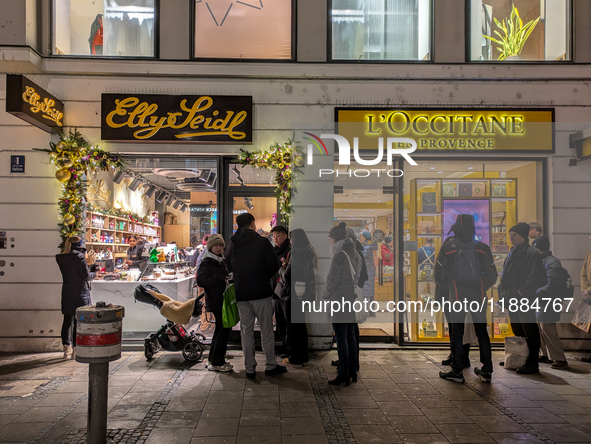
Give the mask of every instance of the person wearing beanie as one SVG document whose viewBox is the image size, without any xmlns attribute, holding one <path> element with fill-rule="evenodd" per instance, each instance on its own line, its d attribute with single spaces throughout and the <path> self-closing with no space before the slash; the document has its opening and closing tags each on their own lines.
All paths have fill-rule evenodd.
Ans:
<svg viewBox="0 0 591 444">
<path fill-rule="evenodd" d="M 499 300 L 503 300 L 506 308 L 512 302 L 517 301 L 519 307 L 523 306 L 519 302 L 523 299 L 527 299 L 531 308 L 537 298 L 537 290 L 547 283 L 546 274 L 542 260 L 537 250 L 529 244 L 529 234 L 530 228 L 529 224 L 521 222 L 510 228 L 509 235 L 512 247 L 504 263 L 501 281 L 498 289 L 499 295 Z M 539 373 L 540 332 L 536 319 L 535 309 L 509 311 L 511 327 L 516 336 L 526 337 L 529 350 L 529 355 L 524 366 L 517 369 L 517 374 L 530 374 Z"/>
<path fill-rule="evenodd" d="M 492 253 L 488 245 L 475 240 L 475 229 L 474 216 L 467 214 L 459 214 L 450 231 L 454 233 L 453 238 L 448 238 L 443 244 L 437 257 L 435 274 L 438 291 L 452 303 L 458 301 L 476 302 L 480 305 L 486 297 L 486 293 L 495 283 L 498 276 Z M 448 372 L 440 371 L 439 376 L 444 379 L 462 383 L 465 381 L 463 374 L 463 368 L 471 364 L 465 365 L 464 354 L 469 351 L 470 344 L 464 345 L 463 341 L 465 328 L 466 311 L 446 310 L 445 315 L 450 326 L 451 358 L 452 370 Z M 491 346 L 487 328 L 487 304 L 483 304 L 483 310 L 470 312 L 475 332 L 478 339 L 482 368 L 476 367 L 473 372 L 484 382 L 491 383 L 493 368 Z"/>
<path fill-rule="evenodd" d="M 226 265 L 224 254 L 225 243 L 223 237 L 219 234 L 211 234 L 208 239 L 197 274 L 196 280 L 198 285 L 204 289 L 206 310 L 214 315 L 215 321 L 215 328 L 210 347 L 208 362 L 206 368 L 211 371 L 220 371 L 225 372 L 233 370 L 233 366 L 225 362 L 225 357 L 227 349 L 227 343 L 231 328 L 224 328 L 222 320 L 223 293 L 225 292 L 227 280 L 229 274 Z"/>
<path fill-rule="evenodd" d="M 96 265 L 92 265 L 89 270 L 85 257 L 85 249 L 82 244 L 83 242 L 79 236 L 72 236 L 65 241 L 61 253 L 56 256 L 56 261 L 60 269 L 63 280 L 61 295 L 61 309 L 63 317 L 63 322 L 61 332 L 61 338 L 64 349 L 64 359 L 75 359 L 76 351 L 76 323 L 75 314 L 77 308 L 84 306 L 91 305 L 90 281 L 95 278 Z"/>
<path fill-rule="evenodd" d="M 392 236 L 386 236 L 384 242 L 381 247 L 381 251 L 382 261 L 383 266 L 394 266 L 393 238 Z"/>
<path fill-rule="evenodd" d="M 342 304 L 343 300 L 353 304 L 355 297 L 355 287 L 361 268 L 361 260 L 356 251 L 354 242 L 347 237 L 346 222 L 341 222 L 336 226 L 332 227 L 329 231 L 329 238 L 331 245 L 331 260 L 322 297 L 325 300 L 336 301 Z M 357 382 L 357 370 L 358 366 L 357 347 L 355 336 L 355 313 L 346 307 L 342 307 L 341 311 L 332 314 L 331 319 L 335 336 L 339 361 L 338 368 L 338 376 L 328 382 L 332 385 L 350 385 L 351 381 Z"/>
<path fill-rule="evenodd" d="M 537 312 L 536 317 L 539 325 L 541 340 L 541 350 L 542 356 L 537 360 L 541 363 L 551 363 L 551 368 L 556 369 L 564 369 L 568 367 L 568 363 L 564 353 L 564 349 L 557 331 L 556 323 L 560 321 L 561 315 L 561 310 L 554 310 L 553 303 L 550 303 L 547 308 L 543 305 L 545 309 Z M 550 242 L 548 236 L 541 236 L 532 241 L 532 246 L 539 252 L 546 271 L 547 280 L 545 285 L 537 290 L 537 296 L 540 301 L 549 300 L 553 301 L 562 299 L 562 290 L 566 285 L 565 275 L 560 261 L 554 256 L 550 250 Z"/>
<path fill-rule="evenodd" d="M 366 264 L 368 277 L 367 282 L 362 288 L 363 295 L 365 299 L 371 302 L 375 300 L 376 263 L 375 257 L 378 249 L 377 243 L 372 240 L 372 234 L 368 231 L 363 231 L 361 234 L 361 242 L 364 248 L 363 256 L 365 260 Z M 376 313 L 370 311 L 370 316 L 375 317 Z"/>
</svg>

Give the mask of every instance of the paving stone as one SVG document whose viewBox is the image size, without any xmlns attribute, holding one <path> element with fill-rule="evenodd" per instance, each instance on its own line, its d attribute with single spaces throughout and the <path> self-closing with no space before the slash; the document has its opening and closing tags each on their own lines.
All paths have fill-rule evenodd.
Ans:
<svg viewBox="0 0 591 444">
<path fill-rule="evenodd" d="M 512 413 L 516 415 L 525 422 L 529 424 L 555 424 L 564 423 L 564 420 L 542 408 L 509 408 L 508 410 Z"/>
<path fill-rule="evenodd" d="M 488 395 L 486 398 L 497 403 L 504 407 L 509 408 L 536 408 L 538 405 L 532 401 L 520 395 Z"/>
<path fill-rule="evenodd" d="M 20 415 L 14 414 L 8 414 L 0 413 L 0 428 L 4 427 L 5 425 L 9 423 L 13 420 L 19 416 Z"/>
<path fill-rule="evenodd" d="M 191 444 L 236 444 L 236 436 L 224 436 L 222 437 L 194 437 L 190 443 Z"/>
<path fill-rule="evenodd" d="M 545 442 L 541 440 L 534 435 L 526 433 L 501 433 L 495 432 L 497 433 L 488 433 L 494 440 L 500 444 L 545 444 Z"/>
<path fill-rule="evenodd" d="M 280 409 L 281 417 L 285 418 L 290 417 L 306 418 L 307 417 L 316 417 L 321 416 L 319 412 L 318 407 L 314 401 L 314 403 L 306 402 L 294 402 L 292 403 L 280 403 Z"/>
<path fill-rule="evenodd" d="M 378 407 L 376 403 L 371 396 L 360 396 L 348 396 L 338 397 L 341 408 L 376 408 Z"/>
<path fill-rule="evenodd" d="M 437 390 L 447 399 L 451 401 L 461 400 L 476 401 L 480 401 L 483 399 L 472 391 L 465 389 L 447 389 L 441 388 Z"/>
<path fill-rule="evenodd" d="M 438 424 L 437 427 L 442 434 L 447 438 L 450 443 L 466 443 L 470 444 L 487 443 L 494 443 L 495 441 L 492 437 L 485 432 L 476 424 Z"/>
<path fill-rule="evenodd" d="M 259 397 L 279 396 L 279 390 L 278 385 L 267 385 L 261 386 L 246 384 L 244 391 L 244 397 Z M 292 390 L 285 390 L 288 392 L 293 392 L 298 393 L 298 391 Z"/>
<path fill-rule="evenodd" d="M 472 423 L 468 416 L 464 415 L 458 408 L 423 408 L 421 411 L 431 422 L 437 425 L 442 424 L 457 424 Z"/>
<path fill-rule="evenodd" d="M 462 411 L 465 415 L 470 416 L 475 416 L 488 415 L 492 416 L 502 414 L 499 410 L 489 403 L 483 400 L 477 401 L 468 401 L 464 400 L 462 401 L 452 401 L 453 404 Z"/>
<path fill-rule="evenodd" d="M 160 444 L 164 443 L 169 444 L 190 444 L 193 436 L 194 428 L 192 427 L 187 427 L 183 428 L 177 427 L 172 429 L 168 428 L 154 429 L 150 434 L 145 444 Z"/>
<path fill-rule="evenodd" d="M 591 435 L 584 432 L 570 424 L 535 424 L 533 427 L 555 442 L 566 443 L 591 443 Z"/>
<path fill-rule="evenodd" d="M 16 423 L 13 421 L 0 429 L 0 442 L 12 442 L 27 441 L 33 438 L 46 427 L 51 424 L 48 422 L 39 422 L 27 423 L 26 426 L 22 423 Z"/>
<path fill-rule="evenodd" d="M 362 409 L 350 408 L 352 409 L 343 408 L 343 412 L 347 421 L 349 425 L 355 425 L 390 424 L 386 418 L 379 409 Z"/>
<path fill-rule="evenodd" d="M 229 391 L 223 390 L 225 391 L 210 391 L 206 401 L 210 404 L 238 403 L 242 401 L 243 397 L 243 390 L 235 390 Z"/>
<path fill-rule="evenodd" d="M 379 408 L 386 417 L 391 416 L 401 415 L 405 416 L 412 415 L 423 415 L 422 411 L 410 400 L 408 401 L 384 402 L 378 402 L 376 403 Z"/>
<path fill-rule="evenodd" d="M 438 434 L 439 430 L 424 416 L 406 416 L 404 417 L 397 416 L 393 417 L 387 417 L 390 424 L 397 434 L 402 434 Z"/>
<path fill-rule="evenodd" d="M 279 396 L 272 396 L 270 397 L 252 397 L 244 398 L 242 404 L 242 408 L 245 410 L 272 409 L 279 410 Z"/>
<path fill-rule="evenodd" d="M 202 411 L 205 405 L 207 398 L 203 397 L 197 397 L 193 398 L 187 397 L 174 397 L 169 403 L 166 408 L 167 411 Z"/>
<path fill-rule="evenodd" d="M 145 391 L 143 392 L 135 392 L 133 393 L 129 392 L 124 396 L 121 399 L 118 404 L 122 406 L 125 405 L 151 405 L 155 403 L 162 391 Z"/>
<path fill-rule="evenodd" d="M 201 418 L 195 430 L 194 436 L 222 436 L 231 435 L 235 436 L 237 434 L 239 418 L 219 418 L 205 419 Z"/>
<path fill-rule="evenodd" d="M 324 433 L 320 435 L 297 435 L 285 436 L 287 435 L 282 436 L 282 444 L 329 444 L 326 436 Z"/>
<path fill-rule="evenodd" d="M 583 396 L 577 395 L 561 395 L 561 398 L 565 400 L 569 401 L 578 406 L 585 408 L 591 408 L 591 396 L 590 397 L 589 394 Z"/>
<path fill-rule="evenodd" d="M 40 407 L 34 406 L 18 417 L 13 420 L 10 424 L 21 423 L 30 423 L 45 422 L 50 423 L 63 413 L 67 408 L 63 406 L 53 407 Z M 22 426 L 25 428 L 29 426 Z"/>
<path fill-rule="evenodd" d="M 236 444 L 256 443 L 273 444 L 280 443 L 282 439 L 281 434 L 281 426 L 262 426 L 260 427 L 239 427 L 236 442 Z"/>
<path fill-rule="evenodd" d="M 302 391 L 300 390 L 291 390 L 281 389 L 279 392 L 280 403 L 289 402 L 315 402 L 315 396 L 313 390 Z"/>
<path fill-rule="evenodd" d="M 293 435 L 304 434 L 309 435 L 320 434 L 324 433 L 324 429 L 322 421 L 320 418 L 311 417 L 306 419 L 304 423 L 300 418 L 281 418 L 281 425 L 282 435 Z"/>
<path fill-rule="evenodd" d="M 400 434 L 399 436 L 402 440 L 404 444 L 448 444 L 449 442 L 443 435 L 439 434 Z"/>
<path fill-rule="evenodd" d="M 84 393 L 55 393 L 47 396 L 39 401 L 36 405 L 36 407 L 47 407 L 66 406 L 70 406 L 74 403 L 84 395 Z"/>
<path fill-rule="evenodd" d="M 206 403 L 201 413 L 201 417 L 205 419 L 220 417 L 240 417 L 242 409 L 241 403 L 237 403 L 231 404 L 227 403 L 223 404 L 214 404 Z"/>
<path fill-rule="evenodd" d="M 154 427 L 163 428 L 184 428 L 191 427 L 194 429 L 197 425 L 199 420 L 202 415 L 198 412 L 163 412 L 157 421 Z M 169 433 L 173 433 L 172 429 Z"/>
<path fill-rule="evenodd" d="M 550 412 L 557 415 L 562 414 L 581 415 L 590 414 L 586 409 L 575 404 L 569 401 L 564 401 L 536 401 L 536 404 Z"/>
<path fill-rule="evenodd" d="M 442 395 L 417 395 L 409 394 L 408 397 L 417 407 L 421 408 L 451 408 L 455 406 L 446 398 Z"/>
<path fill-rule="evenodd" d="M 497 415 L 491 416 L 488 415 L 484 416 L 470 416 L 470 419 L 480 426 L 486 432 L 501 432 L 518 433 L 526 433 L 525 429 L 515 421 L 509 417 L 504 415 Z"/>
<path fill-rule="evenodd" d="M 281 416 L 279 410 L 252 410 L 243 412 L 240 416 L 239 426 L 242 427 L 265 426 L 263 427 L 272 426 L 281 426 Z M 306 428 L 302 426 L 302 419 L 297 419 L 300 423 L 300 428 Z M 308 417 L 305 422 L 307 428 L 308 421 Z M 291 418 L 283 418 L 286 420 Z"/>
<path fill-rule="evenodd" d="M 394 382 L 398 384 L 402 383 L 411 384 L 427 383 L 425 379 L 421 377 L 418 373 L 392 373 L 388 375 Z"/>
<path fill-rule="evenodd" d="M 514 389 L 518 394 L 523 396 L 530 400 L 535 401 L 559 401 L 564 400 L 564 398 L 549 391 L 541 388 L 537 388 L 535 389 Z"/>
<path fill-rule="evenodd" d="M 390 425 L 351 425 L 350 427 L 357 444 L 380 444 L 401 443 L 402 441 L 394 431 Z"/>
</svg>

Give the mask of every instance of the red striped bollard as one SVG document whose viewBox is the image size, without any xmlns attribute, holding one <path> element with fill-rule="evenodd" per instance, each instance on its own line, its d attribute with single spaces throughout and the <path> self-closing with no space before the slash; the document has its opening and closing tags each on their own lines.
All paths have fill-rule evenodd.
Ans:
<svg viewBox="0 0 591 444">
<path fill-rule="evenodd" d="M 76 310 L 76 358 L 78 362 L 90 364 L 89 369 L 88 413 L 87 424 L 87 444 L 106 444 L 107 428 L 108 376 L 109 362 L 121 358 L 122 319 L 124 315 L 124 306 L 108 305 L 104 302 L 97 302 L 96 306 L 89 306 L 81 307 Z"/>
</svg>

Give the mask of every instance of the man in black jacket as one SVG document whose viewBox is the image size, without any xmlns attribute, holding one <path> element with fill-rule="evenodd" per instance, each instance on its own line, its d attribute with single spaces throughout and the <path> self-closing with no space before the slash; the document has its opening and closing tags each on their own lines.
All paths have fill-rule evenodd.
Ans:
<svg viewBox="0 0 591 444">
<path fill-rule="evenodd" d="M 529 350 L 529 355 L 524 366 L 516 370 L 518 374 L 530 374 L 539 373 L 538 359 L 540 350 L 540 334 L 536 319 L 536 310 L 531 308 L 537 298 L 537 290 L 546 284 L 546 274 L 542 260 L 537 250 L 529 245 L 528 238 L 530 227 L 528 223 L 519 223 L 509 230 L 510 240 L 513 246 L 505 261 L 499 291 L 499 299 L 504 301 L 504 307 L 508 310 L 512 329 L 516 336 L 526 337 Z M 522 309 L 524 298 L 526 301 L 529 309 Z"/>
<path fill-rule="evenodd" d="M 240 315 L 241 337 L 242 347 L 245 357 L 245 365 L 248 378 L 254 378 L 256 368 L 254 326 L 256 317 L 259 322 L 262 346 L 266 357 L 266 367 L 265 374 L 270 375 L 287 372 L 285 367 L 277 364 L 274 347 L 272 289 L 271 280 L 280 267 L 279 261 L 273 247 L 267 239 L 260 236 L 256 231 L 255 218 L 249 213 L 242 213 L 236 217 L 238 229 L 232 237 L 227 249 L 227 264 L 229 271 L 233 273 L 236 297 Z"/>
<path fill-rule="evenodd" d="M 474 372 L 484 382 L 490 383 L 493 369 L 492 362 L 492 352 L 487 327 L 486 315 L 488 304 L 485 293 L 493 286 L 497 279 L 497 272 L 493 257 L 488 245 L 475 240 L 475 225 L 473 215 L 461 214 L 457 218 L 450 231 L 454 232 L 454 238 L 443 244 L 437 258 L 438 278 L 438 285 L 445 289 L 445 294 L 450 303 L 467 301 L 470 305 L 470 313 L 472 317 L 476 334 L 478 338 L 482 368 L 475 368 Z M 463 368 L 463 341 L 465 317 L 468 311 L 464 308 L 459 309 L 446 310 L 446 317 L 452 324 L 450 341 L 452 350 L 452 370 L 448 372 L 440 372 L 440 377 L 457 382 L 464 383 Z M 472 308 L 473 301 L 478 307 L 477 311 Z"/>
<path fill-rule="evenodd" d="M 276 330 L 282 342 L 282 346 L 278 353 L 283 358 L 289 357 L 290 351 L 290 339 L 288 336 L 288 323 L 291 321 L 287 317 L 286 303 L 275 294 L 273 297 L 273 304 L 276 323 Z M 287 231 L 285 227 L 278 225 L 272 228 L 271 232 L 275 246 L 274 249 L 281 264 L 284 264 L 291 250 L 291 246 Z M 273 279 L 272 286 L 274 289 L 280 275 L 276 274 Z"/>
</svg>

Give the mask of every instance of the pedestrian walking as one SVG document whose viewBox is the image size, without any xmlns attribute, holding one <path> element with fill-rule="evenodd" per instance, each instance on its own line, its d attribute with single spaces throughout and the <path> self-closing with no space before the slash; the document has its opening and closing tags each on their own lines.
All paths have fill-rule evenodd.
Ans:
<svg viewBox="0 0 591 444">
<path fill-rule="evenodd" d="M 511 327 L 516 336 L 526 337 L 529 350 L 529 355 L 524 366 L 517 369 L 517 374 L 530 374 L 539 373 L 540 334 L 536 318 L 535 310 L 532 306 L 537 298 L 537 290 L 548 282 L 541 257 L 537 250 L 530 245 L 528 237 L 530 230 L 529 224 L 521 222 L 512 227 L 509 232 L 512 247 L 505 261 L 499 291 L 499 300 L 503 300 L 506 308 L 513 302 L 517 302 L 518 310 L 509 310 Z M 522 308 L 522 299 L 527 303 L 527 308 Z"/>
<path fill-rule="evenodd" d="M 475 225 L 473 215 L 459 214 L 450 231 L 454 233 L 454 238 L 443 245 L 437 260 L 441 268 L 440 273 L 441 286 L 448 290 L 447 296 L 450 303 L 457 301 L 472 303 L 477 301 L 478 310 L 470 309 L 470 313 L 478 340 L 482 367 L 475 367 L 474 372 L 482 381 L 490 384 L 493 370 L 491 345 L 487 329 L 486 311 L 488 304 L 481 303 L 486 299 L 486 292 L 493 286 L 497 279 L 497 272 L 493 257 L 488 245 L 475 240 Z M 449 310 L 445 317 L 452 322 L 451 338 L 452 360 L 452 370 L 448 372 L 439 372 L 440 377 L 457 382 L 464 383 L 463 368 L 463 357 L 464 347 L 463 340 L 467 310 Z"/>
<path fill-rule="evenodd" d="M 215 328 L 211 342 L 207 368 L 211 371 L 220 371 L 225 372 L 233 370 L 233 366 L 225 361 L 225 357 L 227 350 L 227 344 L 229 335 L 232 329 L 223 327 L 222 316 L 223 296 L 228 280 L 229 274 L 223 252 L 225 245 L 223 237 L 219 234 L 214 234 L 209 237 L 197 274 L 197 282 L 200 287 L 204 288 L 206 305 L 206 310 L 214 315 L 215 323 Z"/>
<path fill-rule="evenodd" d="M 540 310 L 537 311 L 536 316 L 540 330 L 541 344 L 541 351 L 542 355 L 538 361 L 547 363 L 551 362 L 551 368 L 558 369 L 563 369 L 568 367 L 568 363 L 566 358 L 561 340 L 557 332 L 557 322 L 559 322 L 561 317 L 561 310 L 554 310 L 554 301 L 559 300 L 562 302 L 562 293 L 566 288 L 566 274 L 559 259 L 555 257 L 550 249 L 550 242 L 548 236 L 540 236 L 533 241 L 532 245 L 540 254 L 546 273 L 546 284 L 537 290 L 537 295 L 538 299 L 541 303 Z M 550 299 L 549 305 L 544 303 L 544 299 Z"/>
<path fill-rule="evenodd" d="M 61 338 L 64 350 L 64 359 L 75 359 L 76 353 L 76 318 L 75 320 L 76 308 L 84 306 L 91 305 L 91 293 L 90 281 L 95 278 L 96 265 L 92 265 L 89 270 L 85 257 L 85 249 L 82 244 L 82 239 L 78 236 L 72 236 L 66 240 L 60 254 L 56 255 L 56 260 L 61 272 L 63 281 L 61 296 L 61 309 L 63 316 L 63 321 L 61 331 Z"/>
<path fill-rule="evenodd" d="M 233 273 L 236 298 L 239 310 L 242 348 L 245 356 L 245 364 L 247 377 L 253 379 L 256 375 L 255 342 L 254 331 L 255 317 L 259 322 L 262 346 L 266 358 L 265 371 L 266 376 L 283 373 L 287 371 L 286 367 L 278 364 L 275 356 L 273 324 L 273 312 L 271 279 L 276 273 L 280 266 L 277 256 L 270 242 L 256 232 L 256 225 L 254 216 L 249 213 L 242 213 L 236 217 L 237 231 L 231 238 L 227 250 L 227 262 L 228 270 Z"/>
<path fill-rule="evenodd" d="M 332 227 L 329 231 L 329 238 L 331 245 L 331 261 L 324 289 L 323 299 L 341 303 L 341 311 L 334 313 L 331 318 L 336 341 L 339 361 L 337 378 L 329 381 L 330 385 L 350 385 L 351 380 L 357 383 L 357 370 L 358 366 L 357 349 L 354 330 L 355 326 L 355 314 L 351 308 L 346 306 L 343 302 L 353 303 L 355 299 L 355 283 L 358 278 L 361 267 L 361 262 L 355 251 L 355 245 L 352 240 L 347 238 L 346 224 L 342 222 L 337 226 Z"/>
</svg>

